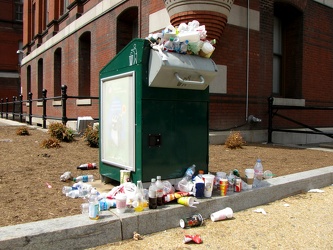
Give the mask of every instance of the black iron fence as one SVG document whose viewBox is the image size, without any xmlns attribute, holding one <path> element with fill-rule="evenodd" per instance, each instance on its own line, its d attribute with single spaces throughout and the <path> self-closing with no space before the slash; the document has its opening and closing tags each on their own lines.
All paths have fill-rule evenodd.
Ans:
<svg viewBox="0 0 333 250">
<path fill-rule="evenodd" d="M 5 98 L 5 101 L 2 97 L 0 103 L 1 107 L 0 112 L 1 118 L 10 119 L 21 122 L 27 122 L 27 117 L 29 118 L 27 123 L 32 126 L 32 118 L 34 117 L 42 119 L 42 127 L 46 129 L 46 122 L 48 119 L 61 121 L 65 126 L 68 121 L 73 120 L 77 120 L 77 117 L 73 118 L 67 117 L 67 99 L 99 99 L 99 97 L 85 96 L 67 96 L 67 86 L 62 84 L 61 89 L 61 96 L 47 97 L 47 90 L 45 89 L 42 90 L 42 98 L 32 99 L 33 93 L 29 92 L 27 100 L 23 100 L 22 94 L 17 97 L 14 96 L 12 101 L 9 101 L 9 98 Z M 51 100 L 61 100 L 62 111 L 61 112 L 61 117 L 51 116 L 47 116 L 47 101 Z M 42 102 L 42 115 L 34 114 L 32 108 L 33 106 L 33 102 Z M 23 112 L 23 105 L 28 103 L 28 112 Z M 92 118 L 98 121 L 100 118 Z"/>
<path fill-rule="evenodd" d="M 322 131 L 318 129 L 295 120 L 287 116 L 278 113 L 279 110 L 305 110 L 320 111 L 318 110 L 332 111 L 333 107 L 326 107 L 304 106 L 297 106 L 277 105 L 273 105 L 274 99 L 273 97 L 269 97 L 268 100 L 268 113 L 269 117 L 268 124 L 268 143 L 272 143 L 272 133 L 275 131 L 283 132 L 296 133 L 314 134 L 323 135 L 328 137 L 333 138 L 333 133 L 330 133 Z M 297 125 L 307 129 L 309 130 L 299 130 L 289 129 L 273 128 L 273 119 L 275 116 L 279 117 L 290 122 L 297 124 Z"/>
</svg>

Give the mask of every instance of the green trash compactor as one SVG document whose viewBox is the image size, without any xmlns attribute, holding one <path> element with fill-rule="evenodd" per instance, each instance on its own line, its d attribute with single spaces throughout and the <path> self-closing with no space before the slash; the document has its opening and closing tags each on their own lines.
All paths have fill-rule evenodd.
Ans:
<svg viewBox="0 0 333 250">
<path fill-rule="evenodd" d="M 187 168 L 192 165 L 196 164 L 196 170 L 208 171 L 209 151 L 209 129 L 208 125 L 209 103 L 209 84 L 217 74 L 217 68 L 213 60 L 193 55 L 185 55 L 171 52 L 159 51 L 152 49 L 149 41 L 145 39 L 134 39 L 109 62 L 100 72 L 100 130 L 99 169 L 102 181 L 107 182 L 111 180 L 120 181 L 120 170 L 131 170 L 130 177 L 132 182 L 139 180 L 146 184 L 158 176 L 175 184 L 182 178 Z"/>
</svg>

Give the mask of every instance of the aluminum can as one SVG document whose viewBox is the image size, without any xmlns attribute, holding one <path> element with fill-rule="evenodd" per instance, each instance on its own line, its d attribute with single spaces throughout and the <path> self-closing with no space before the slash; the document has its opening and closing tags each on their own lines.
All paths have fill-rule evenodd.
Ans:
<svg viewBox="0 0 333 250">
<path fill-rule="evenodd" d="M 180 219 L 180 226 L 183 228 L 194 227 L 201 226 L 203 223 L 203 218 L 201 214 L 195 214 L 190 217 L 184 218 L 185 219 Z"/>
<path fill-rule="evenodd" d="M 220 194 L 221 196 L 225 196 L 227 195 L 228 187 L 228 179 L 220 179 L 220 183 L 219 186 L 220 190 Z"/>
<path fill-rule="evenodd" d="M 242 185 L 242 181 L 241 178 L 237 177 L 235 179 L 234 192 L 241 192 L 242 187 L 241 183 Z"/>
</svg>

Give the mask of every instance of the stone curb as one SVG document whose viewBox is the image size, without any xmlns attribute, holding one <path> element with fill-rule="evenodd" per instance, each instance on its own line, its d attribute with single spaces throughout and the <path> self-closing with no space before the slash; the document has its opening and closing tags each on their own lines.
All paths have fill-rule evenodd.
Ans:
<svg viewBox="0 0 333 250">
<path fill-rule="evenodd" d="M 307 191 L 311 189 L 326 187 L 333 183 L 333 166 L 327 167 L 285 176 L 274 178 L 264 181 L 264 186 L 260 188 L 236 193 L 223 197 L 215 195 L 211 198 L 200 199 L 196 208 L 191 208 L 176 204 L 166 204 L 162 209 L 144 211 L 139 213 L 129 212 L 120 215 L 112 211 L 103 211 L 99 220 L 91 220 L 85 215 L 79 215 L 53 219 L 29 223 L 10 226 L 0 228 L 0 249 L 46 249 L 50 250 L 55 249 L 84 249 L 132 238 L 134 230 L 142 235 L 144 235 L 166 230 L 172 228 L 179 227 L 179 219 L 199 213 L 206 219 L 210 219 L 210 214 L 226 207 L 230 207 L 236 212 L 253 207 L 265 204 L 293 195 Z"/>
</svg>

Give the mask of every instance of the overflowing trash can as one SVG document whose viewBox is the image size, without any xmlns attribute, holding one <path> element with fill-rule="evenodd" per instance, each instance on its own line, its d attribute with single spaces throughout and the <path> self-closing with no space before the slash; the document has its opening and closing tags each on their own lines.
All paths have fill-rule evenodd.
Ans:
<svg viewBox="0 0 333 250">
<path fill-rule="evenodd" d="M 161 175 L 163 180 L 168 180 L 173 183 L 179 180 L 190 165 L 195 164 L 198 170 L 208 171 L 209 151 L 209 84 L 215 77 L 218 69 L 212 59 L 193 55 L 181 54 L 152 49 L 151 41 L 144 39 L 134 39 L 109 62 L 100 72 L 100 130 L 99 169 L 102 180 L 106 182 L 110 179 L 120 181 L 120 170 L 131 170 L 130 177 L 133 182 L 140 180 L 144 183 L 150 183 L 151 179 Z"/>
</svg>

